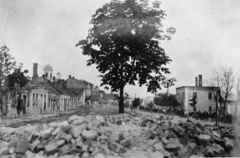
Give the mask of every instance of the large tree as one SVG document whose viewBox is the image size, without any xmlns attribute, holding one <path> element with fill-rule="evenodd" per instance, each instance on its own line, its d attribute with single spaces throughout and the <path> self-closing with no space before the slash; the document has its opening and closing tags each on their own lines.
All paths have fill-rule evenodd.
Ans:
<svg viewBox="0 0 240 158">
<path fill-rule="evenodd" d="M 170 73 L 168 68 L 164 67 L 164 65 L 168 64 L 171 60 L 165 53 L 164 49 L 160 47 L 160 41 L 166 39 L 170 39 L 175 30 L 174 28 L 167 29 L 167 34 L 163 29 L 162 19 L 166 16 L 165 11 L 160 9 L 160 2 L 155 2 L 151 6 L 147 0 L 141 0 L 138 2 L 135 0 L 127 0 L 123 2 L 122 1 L 114 0 L 100 8 L 96 12 L 92 17 L 91 23 L 92 27 L 89 31 L 87 39 L 80 41 L 77 45 L 83 49 L 83 54 L 92 57 L 87 61 L 87 65 L 96 64 L 98 70 L 101 74 L 101 86 L 105 85 L 109 85 L 112 91 L 120 91 L 119 109 L 119 113 L 124 113 L 123 99 L 124 95 L 124 88 L 127 84 L 134 85 L 137 80 L 140 86 L 147 84 L 147 92 L 156 92 L 156 90 L 161 88 L 160 86 L 161 82 L 164 78 L 164 73 Z"/>
</svg>

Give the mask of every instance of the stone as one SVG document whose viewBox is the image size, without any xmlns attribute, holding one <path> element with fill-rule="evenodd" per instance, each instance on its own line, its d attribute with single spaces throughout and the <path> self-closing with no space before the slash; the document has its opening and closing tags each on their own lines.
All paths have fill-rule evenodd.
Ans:
<svg viewBox="0 0 240 158">
<path fill-rule="evenodd" d="M 41 137 L 45 139 L 47 139 L 51 136 L 52 132 L 52 130 L 53 129 L 49 128 L 47 129 L 46 129 L 42 131 L 41 132 Z"/>
<path fill-rule="evenodd" d="M 25 154 L 26 158 L 34 158 L 35 156 L 35 154 L 28 150 L 28 151 L 25 152 Z"/>
<path fill-rule="evenodd" d="M 75 158 L 75 156 L 73 155 L 63 155 L 61 156 L 57 157 L 59 158 Z"/>
<path fill-rule="evenodd" d="M 161 126 L 157 126 L 157 128 L 155 130 L 157 134 L 158 137 L 162 137 L 163 135 L 163 130 Z"/>
<path fill-rule="evenodd" d="M 30 146 L 29 142 L 25 141 L 21 142 L 15 149 L 15 152 L 18 153 L 23 154 L 28 150 Z"/>
<path fill-rule="evenodd" d="M 190 145 L 186 145 L 181 151 L 180 150 L 179 157 L 184 158 L 190 157 L 192 155 L 193 147 L 189 144 Z"/>
<path fill-rule="evenodd" d="M 212 147 L 205 147 L 203 154 L 205 157 L 213 157 L 214 155 L 214 151 Z"/>
<path fill-rule="evenodd" d="M 151 156 L 151 158 L 164 158 L 164 156 L 162 152 L 161 151 L 158 151 L 154 152 Z"/>
<path fill-rule="evenodd" d="M 93 158 L 107 158 L 101 153 L 97 153 L 93 155 Z"/>
<path fill-rule="evenodd" d="M 53 142 L 51 143 L 50 143 L 44 147 L 45 150 L 48 155 L 51 155 L 55 153 L 58 148 L 58 144 Z"/>
<path fill-rule="evenodd" d="M 3 146 L 1 147 L 0 145 L 0 157 L 2 155 L 6 155 L 10 153 L 9 149 L 7 148 L 9 147 Z"/>
<path fill-rule="evenodd" d="M 58 140 L 56 143 L 58 146 L 59 147 L 63 146 L 65 144 L 66 140 L 62 139 Z"/>
<path fill-rule="evenodd" d="M 83 138 L 86 139 L 96 139 L 97 135 L 97 132 L 94 130 L 83 130 L 82 135 Z"/>
<path fill-rule="evenodd" d="M 125 139 L 120 141 L 120 143 L 123 147 L 127 147 L 131 146 L 131 139 L 133 138 L 129 137 L 131 138 L 127 138 Z"/>
<path fill-rule="evenodd" d="M 70 142 L 73 137 L 72 134 L 66 134 L 62 137 L 68 142 Z"/>
<path fill-rule="evenodd" d="M 154 150 L 159 151 L 163 151 L 164 149 L 163 144 L 161 142 L 157 142 L 159 143 L 154 144 L 153 148 L 154 146 Z"/>
<path fill-rule="evenodd" d="M 214 143 L 212 146 L 213 150 L 215 154 L 220 156 L 224 154 L 224 152 L 225 152 L 223 147 L 218 144 Z"/>
<path fill-rule="evenodd" d="M 84 158 L 88 158 L 89 157 L 89 153 L 88 152 L 84 152 L 81 157 Z"/>
<path fill-rule="evenodd" d="M 233 144 L 233 140 L 228 138 L 224 138 L 225 142 L 225 148 L 226 152 L 230 152 L 231 150 L 232 148 L 233 150 L 234 145 Z"/>
<path fill-rule="evenodd" d="M 62 131 L 61 128 L 62 127 L 57 127 L 57 128 L 53 130 L 52 135 L 55 136 Z"/>
<path fill-rule="evenodd" d="M 88 124 L 84 123 L 78 126 L 74 127 L 73 127 L 71 132 L 76 139 L 80 134 L 81 134 L 84 129 L 86 129 L 87 125 Z"/>
<path fill-rule="evenodd" d="M 146 119 L 142 121 L 140 125 L 142 127 L 146 127 L 146 125 L 151 121 L 147 119 Z"/>
<path fill-rule="evenodd" d="M 192 155 L 199 155 L 203 154 L 204 150 L 205 150 L 203 146 L 195 146 L 192 151 Z"/>
<path fill-rule="evenodd" d="M 83 118 L 79 118 L 81 119 L 77 119 L 72 122 L 73 125 L 79 125 L 85 122 L 85 119 Z"/>
<path fill-rule="evenodd" d="M 211 136 L 203 134 L 200 134 L 198 137 L 198 141 L 200 145 L 208 145 L 211 138 Z"/>
<path fill-rule="evenodd" d="M 189 143 L 189 137 L 186 135 L 184 136 L 180 138 L 179 137 L 179 142 L 185 146 L 186 145 Z"/>
<path fill-rule="evenodd" d="M 175 124 L 173 127 L 173 129 L 177 134 L 177 135 L 181 136 L 185 135 L 185 130 L 179 126 Z"/>
<path fill-rule="evenodd" d="M 178 144 L 171 142 L 169 142 L 164 148 L 168 151 L 173 153 L 177 153 L 180 148 Z"/>
<path fill-rule="evenodd" d="M 126 148 L 125 150 L 120 144 L 112 142 L 109 142 L 108 144 L 108 148 L 113 151 L 117 153 L 122 154 L 126 152 Z"/>
</svg>

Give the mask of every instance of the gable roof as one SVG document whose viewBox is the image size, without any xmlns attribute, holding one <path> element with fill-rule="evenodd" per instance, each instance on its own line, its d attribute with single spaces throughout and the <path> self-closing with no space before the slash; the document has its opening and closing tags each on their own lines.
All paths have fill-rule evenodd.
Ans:
<svg viewBox="0 0 240 158">
<path fill-rule="evenodd" d="M 52 82 L 47 81 L 49 80 L 44 79 L 40 81 L 30 81 L 21 89 L 26 90 L 30 90 L 39 88 L 43 88 L 48 90 L 49 92 L 57 95 L 61 94 L 63 94 L 50 83 Z"/>
</svg>

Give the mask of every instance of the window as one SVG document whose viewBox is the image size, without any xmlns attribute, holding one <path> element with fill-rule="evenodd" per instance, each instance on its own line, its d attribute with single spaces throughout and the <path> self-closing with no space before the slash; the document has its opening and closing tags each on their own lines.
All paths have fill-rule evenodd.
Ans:
<svg viewBox="0 0 240 158">
<path fill-rule="evenodd" d="M 33 100 L 33 107 L 35 104 L 35 93 L 33 93 L 33 97 L 32 102 Z"/>
<path fill-rule="evenodd" d="M 193 98 L 197 99 L 197 92 L 193 92 Z"/>
<path fill-rule="evenodd" d="M 212 93 L 208 93 L 208 99 L 211 100 L 212 100 Z"/>
<path fill-rule="evenodd" d="M 36 107 L 38 104 L 38 92 L 36 95 Z"/>
</svg>

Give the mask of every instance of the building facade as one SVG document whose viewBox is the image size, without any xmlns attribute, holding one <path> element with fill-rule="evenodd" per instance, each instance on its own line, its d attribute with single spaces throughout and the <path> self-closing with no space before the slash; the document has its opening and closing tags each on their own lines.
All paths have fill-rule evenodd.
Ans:
<svg viewBox="0 0 240 158">
<path fill-rule="evenodd" d="M 202 86 L 202 75 L 199 75 L 198 79 L 196 76 L 195 81 L 195 86 L 184 86 L 176 88 L 176 98 L 178 102 L 182 105 L 187 112 L 193 112 L 194 110 L 192 106 L 189 104 L 193 101 L 189 101 L 192 100 L 195 96 L 196 100 L 196 110 L 199 111 L 199 110 L 203 112 L 204 111 L 210 111 L 208 110 L 215 111 L 216 109 L 216 105 L 214 93 L 220 87 L 212 87 Z"/>
</svg>

